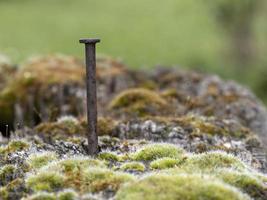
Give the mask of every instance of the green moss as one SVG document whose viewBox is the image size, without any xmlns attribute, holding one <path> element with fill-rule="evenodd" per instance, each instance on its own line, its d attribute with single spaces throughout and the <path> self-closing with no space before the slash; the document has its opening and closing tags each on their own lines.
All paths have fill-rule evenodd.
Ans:
<svg viewBox="0 0 267 200">
<path fill-rule="evenodd" d="M 131 156 L 133 160 L 142 161 L 151 161 L 160 158 L 168 157 L 169 158 L 176 158 L 181 159 L 181 158 L 183 155 L 184 151 L 176 146 L 174 145 L 161 143 L 157 144 L 152 144 L 144 146 L 144 147 L 135 153 L 134 152 Z"/>
<path fill-rule="evenodd" d="M 14 177 L 15 170 L 16 172 L 16 167 L 13 165 L 9 164 L 4 166 L 0 169 L 0 185 L 5 185 L 9 182 L 13 180 L 15 176 Z"/>
<path fill-rule="evenodd" d="M 36 132 L 39 133 L 44 134 L 44 136 L 49 136 L 55 138 L 53 139 L 60 138 L 65 136 L 80 135 L 84 135 L 86 131 L 85 130 L 80 124 L 77 124 L 72 121 L 62 121 L 58 122 L 48 122 L 42 123 L 35 127 Z"/>
<path fill-rule="evenodd" d="M 204 171 L 206 170 L 211 171 L 220 168 L 231 168 L 239 170 L 243 170 L 247 167 L 246 166 L 243 162 L 236 157 L 230 154 L 220 151 L 215 151 L 211 152 L 204 153 L 198 154 L 196 154 L 190 157 L 183 163 L 182 167 L 185 168 L 190 169 L 193 171 L 197 170 Z"/>
<path fill-rule="evenodd" d="M 161 158 L 156 160 L 155 160 L 150 163 L 150 168 L 153 169 L 166 169 L 175 167 L 180 165 L 183 161 L 183 159 L 167 158 Z"/>
<path fill-rule="evenodd" d="M 72 173 L 76 171 L 87 169 L 89 167 L 94 167 L 98 166 L 101 167 L 105 167 L 105 165 L 102 161 L 86 157 L 81 156 L 77 156 L 77 157 L 70 158 L 59 160 L 61 161 L 54 162 L 48 165 L 43 168 L 40 169 L 43 171 L 57 171 L 64 174 L 65 173 L 71 174 Z"/>
<path fill-rule="evenodd" d="M 35 191 L 47 191 L 49 192 L 56 191 L 62 188 L 64 184 L 64 176 L 61 174 L 57 172 L 51 171 L 42 171 L 35 174 L 33 174 L 26 178 L 26 183 L 27 187 Z"/>
<path fill-rule="evenodd" d="M 3 147 L 0 148 L 0 153 L 4 154 L 13 153 L 13 152 L 25 150 L 29 148 L 31 146 L 28 143 L 20 140 L 14 140 L 10 142 L 9 143 L 7 146 Z"/>
<path fill-rule="evenodd" d="M 119 94 L 110 102 L 109 107 L 110 109 L 115 110 L 122 109 L 122 111 L 131 115 L 145 116 L 146 115 L 154 114 L 160 111 L 162 112 L 168 108 L 168 104 L 167 103 L 160 95 L 153 91 L 142 88 L 136 88 L 132 89 L 129 89 L 124 91 Z"/>
<path fill-rule="evenodd" d="M 137 162 L 127 162 L 129 163 L 125 163 L 120 166 L 120 169 L 124 171 L 129 171 L 144 172 L 145 170 L 145 165 L 143 163 Z"/>
<path fill-rule="evenodd" d="M 98 117 L 97 126 L 98 134 L 99 136 L 106 135 L 111 135 L 109 136 L 113 135 L 114 132 L 116 127 L 116 122 L 110 118 L 106 118 L 100 117 L 99 119 Z"/>
<path fill-rule="evenodd" d="M 126 185 L 119 190 L 116 196 L 116 200 L 132 200 L 136 199 L 151 200 L 155 200 L 159 199 L 164 200 L 175 200 L 179 199 L 194 200 L 198 199 L 213 200 L 248 200 L 250 199 L 247 195 L 243 194 L 238 190 L 233 187 L 223 183 L 218 180 L 203 176 L 199 175 L 189 175 L 183 174 L 177 175 L 155 174 L 156 175 L 151 175 L 145 178 Z"/>
<path fill-rule="evenodd" d="M 7 191 L 6 187 L 0 187 L 0 196 L 2 200 L 8 200 L 9 194 L 8 189 Z"/>
<path fill-rule="evenodd" d="M 18 178 L 10 182 L 5 186 L 0 188 L 0 194 L 1 200 L 19 199 L 24 195 L 26 191 L 23 185 L 24 183 L 24 181 L 20 178 Z"/>
<path fill-rule="evenodd" d="M 102 191 L 108 188 L 114 191 L 118 190 L 122 184 L 134 180 L 134 176 L 131 175 L 126 173 L 119 172 L 115 172 L 111 170 L 107 169 L 99 168 L 89 168 L 84 174 L 83 180 L 83 184 L 81 187 L 81 191 L 86 192 L 97 192 Z"/>
<path fill-rule="evenodd" d="M 37 169 L 42 167 L 48 164 L 48 163 L 57 159 L 57 155 L 53 152 L 43 152 L 41 153 L 31 154 L 28 159 L 27 161 L 31 168 Z"/>
<path fill-rule="evenodd" d="M 37 193 L 32 195 L 27 197 L 27 198 L 22 199 L 24 200 L 57 200 L 57 197 L 52 193 L 43 192 L 39 192 Z"/>
<path fill-rule="evenodd" d="M 119 156 L 117 154 L 110 152 L 102 152 L 98 154 L 98 158 L 102 160 L 111 161 L 119 161 Z"/>
<path fill-rule="evenodd" d="M 57 196 L 58 198 L 56 199 L 61 200 L 76 200 L 78 196 L 78 195 L 75 191 L 71 190 L 65 190 L 60 192 L 59 192 Z"/>
<path fill-rule="evenodd" d="M 101 161 L 88 158 L 76 158 L 74 159 L 67 159 L 55 162 L 51 164 L 41 168 L 37 173 L 30 176 L 26 179 L 26 183 L 27 187 L 35 191 L 57 191 L 60 189 L 74 188 L 75 190 L 83 193 L 86 192 L 96 192 L 104 190 L 108 188 L 115 191 L 125 182 L 132 180 L 134 177 L 128 174 L 119 172 L 115 172 L 110 170 L 106 168 Z"/>
<path fill-rule="evenodd" d="M 258 200 L 262 200 L 266 199 L 267 190 L 267 186 L 259 179 L 253 174 L 249 172 L 239 172 L 234 170 L 228 169 L 220 169 L 216 174 L 217 177 L 221 179 L 225 182 L 239 188 L 243 191 L 250 195 L 252 197 Z"/>
</svg>

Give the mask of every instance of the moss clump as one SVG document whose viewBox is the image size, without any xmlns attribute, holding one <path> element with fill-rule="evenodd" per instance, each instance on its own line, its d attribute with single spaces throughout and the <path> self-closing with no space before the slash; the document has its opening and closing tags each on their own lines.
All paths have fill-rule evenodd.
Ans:
<svg viewBox="0 0 267 200">
<path fill-rule="evenodd" d="M 31 168 L 36 169 L 40 168 L 48 164 L 48 163 L 57 159 L 57 155 L 53 152 L 43 152 L 41 153 L 31 154 L 28 159 L 28 163 Z"/>
<path fill-rule="evenodd" d="M 73 121 L 60 121 L 56 122 L 50 122 L 42 123 L 35 127 L 36 132 L 39 133 L 44 134 L 44 136 L 46 136 L 53 137 L 54 139 L 66 136 L 75 135 L 84 135 L 86 131 L 85 131 L 86 129 L 78 123 L 76 123 Z"/>
<path fill-rule="evenodd" d="M 4 166 L 0 169 L 0 185 L 4 186 L 5 185 L 11 181 L 15 178 L 15 174 L 16 168 L 14 165 L 9 164 Z"/>
<path fill-rule="evenodd" d="M 70 175 L 78 171 L 83 171 L 83 170 L 88 168 L 89 167 L 105 167 L 105 165 L 102 161 L 86 157 L 81 156 L 77 157 L 79 156 L 75 157 L 66 159 L 59 160 L 61 161 L 54 162 L 40 169 L 43 171 L 57 171 L 57 172 Z"/>
<path fill-rule="evenodd" d="M 110 118 L 105 118 L 102 117 L 98 118 L 97 124 L 98 134 L 99 136 L 106 135 L 111 135 L 109 136 L 113 135 L 114 132 L 116 127 L 116 122 Z"/>
<path fill-rule="evenodd" d="M 119 161 L 119 156 L 117 154 L 110 152 L 101 152 L 100 154 L 99 152 L 98 158 L 102 160 L 111 161 L 115 162 L 118 161 Z"/>
<path fill-rule="evenodd" d="M 39 192 L 37 193 L 22 199 L 23 200 L 57 200 L 57 198 L 53 193 L 43 192 Z"/>
<path fill-rule="evenodd" d="M 35 174 L 31 175 L 26 179 L 26 183 L 27 187 L 35 191 L 47 191 L 51 192 L 60 190 L 61 189 L 73 188 L 75 190 L 83 193 L 88 192 L 98 192 L 104 190 L 108 188 L 115 191 L 125 182 L 132 180 L 134 177 L 128 174 L 119 172 L 115 172 L 105 168 L 101 161 L 88 158 L 77 158 L 75 159 L 67 159 L 55 162 L 43 167 Z"/>
<path fill-rule="evenodd" d="M 131 200 L 135 199 L 154 200 L 160 199 L 163 200 L 174 200 L 179 199 L 194 200 L 198 199 L 213 200 L 248 200 L 250 199 L 247 195 L 243 194 L 235 188 L 221 182 L 219 180 L 213 179 L 199 175 L 189 175 L 183 174 L 177 175 L 155 174 L 129 184 L 119 190 L 116 196 L 116 200 Z"/>
<path fill-rule="evenodd" d="M 206 170 L 211 171 L 220 168 L 231 168 L 239 170 L 243 170 L 247 167 L 246 166 L 243 162 L 236 157 L 230 154 L 220 151 L 213 151 L 215 152 L 210 152 L 198 154 L 196 154 L 190 157 L 183 163 L 182 167 L 189 169 L 205 171 Z"/>
<path fill-rule="evenodd" d="M 172 168 L 180 165 L 183 161 L 182 159 L 168 158 L 161 158 L 156 160 L 155 160 L 150 163 L 150 168 L 153 169 L 160 169 L 158 170 Z"/>
<path fill-rule="evenodd" d="M 216 174 L 217 177 L 221 179 L 225 182 L 239 188 L 244 192 L 248 194 L 252 197 L 258 200 L 262 200 L 266 199 L 267 191 L 267 186 L 259 179 L 253 174 L 249 172 L 240 172 L 230 169 L 220 169 Z"/>
<path fill-rule="evenodd" d="M 121 109 L 124 113 L 127 113 L 131 115 L 143 116 L 148 115 L 152 115 L 167 109 L 168 108 L 168 104 L 167 103 L 160 95 L 155 92 L 145 89 L 139 88 L 135 88 L 133 89 L 129 89 L 122 92 L 117 96 L 110 102 L 109 107 L 110 109 L 115 110 Z"/>
<path fill-rule="evenodd" d="M 65 177 L 61 174 L 57 172 L 51 171 L 42 171 L 35 174 L 33 174 L 26 178 L 26 186 L 34 191 L 46 191 L 50 192 L 59 190 L 60 189 L 64 186 L 64 179 Z"/>
<path fill-rule="evenodd" d="M 176 146 L 175 145 L 160 143 L 162 144 L 152 144 L 144 146 L 144 147 L 135 153 L 134 152 L 131 156 L 133 160 L 142 161 L 151 161 L 160 158 L 168 157 L 169 158 L 176 158 L 181 159 L 181 158 L 183 155 L 184 151 Z"/>
<path fill-rule="evenodd" d="M 129 182 L 133 180 L 134 180 L 134 176 L 131 175 L 126 173 L 119 172 L 115 172 L 111 170 L 107 169 L 99 168 L 90 168 L 84 173 L 83 180 L 83 185 L 81 185 L 80 190 L 84 192 L 97 192 L 102 191 L 108 188 L 114 191 L 117 191 L 123 183 Z"/>
<path fill-rule="evenodd" d="M 0 148 L 0 153 L 4 154 L 13 153 L 13 152 L 25 150 L 29 148 L 30 146 L 27 142 L 16 140 L 14 140 L 10 142 L 9 143 L 7 146 L 3 147 Z"/>
<path fill-rule="evenodd" d="M 75 191 L 71 190 L 66 190 L 59 192 L 57 196 L 58 198 L 58 200 L 73 200 L 77 199 L 78 195 Z"/>
<path fill-rule="evenodd" d="M 145 165 L 143 163 L 137 162 L 127 162 L 129 163 L 125 163 L 120 166 L 120 169 L 124 171 L 128 171 L 132 172 L 130 171 L 139 172 L 144 172 L 145 170 Z"/>
<path fill-rule="evenodd" d="M 0 187 L 0 196 L 2 200 L 7 200 L 9 195 L 8 191 L 7 191 L 6 187 Z"/>
<path fill-rule="evenodd" d="M 5 186 L 0 188 L 0 199 L 3 200 L 17 199 L 21 199 L 21 198 L 27 191 L 25 187 L 24 186 L 24 181 L 20 178 L 18 178 L 10 182 Z"/>
</svg>

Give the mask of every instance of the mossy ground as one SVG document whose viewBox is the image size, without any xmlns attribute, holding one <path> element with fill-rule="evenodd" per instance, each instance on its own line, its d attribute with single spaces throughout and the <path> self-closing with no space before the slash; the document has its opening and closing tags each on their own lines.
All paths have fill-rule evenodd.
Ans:
<svg viewBox="0 0 267 200">
<path fill-rule="evenodd" d="M 86 142 L 87 124 L 84 116 L 82 104 L 84 88 L 84 71 L 83 64 L 73 57 L 57 56 L 48 56 L 35 59 L 27 63 L 15 73 L 14 80 L 7 80 L 4 88 L 0 93 L 0 118 L 11 119 L 18 117 L 20 112 L 26 114 L 22 118 L 39 124 L 33 128 L 25 127 L 12 133 L 11 140 L 0 146 L 0 194 L 2 199 L 66 199 L 142 199 L 146 200 L 167 199 L 203 199 L 207 200 L 222 199 L 249 199 L 262 200 L 266 199 L 266 175 L 252 168 L 263 169 L 266 163 L 256 156 L 253 151 L 260 147 L 260 142 L 251 129 L 255 121 L 245 118 L 251 114 L 262 117 L 261 107 L 251 94 L 244 91 L 238 93 L 239 87 L 220 83 L 220 80 L 196 74 L 184 73 L 179 74 L 172 70 L 160 71 L 149 75 L 128 70 L 119 63 L 110 59 L 100 59 L 97 74 L 98 81 L 99 107 L 98 131 L 99 135 L 99 155 L 90 158 L 86 152 Z M 54 111 L 50 106 L 61 102 L 60 113 L 51 115 L 45 111 Z M 62 101 L 62 93 L 67 91 Z M 224 114 L 218 115 L 218 109 Z M 75 91 L 76 96 L 69 91 Z M 243 114 L 244 108 L 248 113 Z M 213 151 L 219 149 L 226 151 Z"/>
<path fill-rule="evenodd" d="M 233 200 L 249 200 L 250 198 L 236 189 L 215 179 L 198 175 L 181 174 L 172 176 L 164 174 L 154 174 L 156 175 L 151 175 L 135 182 L 127 185 L 120 190 L 117 195 L 115 199 L 122 200 L 129 200 L 138 199 L 153 200 L 160 199 L 164 200 L 175 199 L 186 199 L 191 200 L 200 199 Z"/>
<path fill-rule="evenodd" d="M 144 144 L 140 141 L 129 141 L 130 153 L 123 153 L 119 151 L 113 151 L 100 153 L 99 157 L 93 158 L 85 156 L 76 156 L 68 158 L 59 158 L 56 152 L 51 152 L 31 153 L 27 156 L 25 161 L 29 166 L 27 173 L 21 176 L 25 180 L 19 193 L 23 195 L 25 200 L 38 199 L 82 199 L 83 196 L 99 195 L 106 200 L 108 194 L 118 199 L 137 199 L 142 198 L 146 200 L 167 199 L 193 199 L 203 198 L 208 200 L 219 199 L 229 200 L 236 199 L 250 199 L 263 200 L 266 196 L 266 176 L 256 171 L 240 159 L 232 155 L 221 151 L 193 154 L 187 152 L 178 146 L 166 143 L 158 143 Z M 17 166 L 5 164 L 1 169 L 0 174 L 2 186 L 0 192 L 4 199 L 9 199 L 13 195 L 12 191 L 18 190 L 17 181 L 24 181 L 16 176 Z M 29 149 L 14 148 L 17 149 L 12 153 L 27 151 Z M 16 143 L 12 141 L 12 146 Z M 35 144 L 30 144 L 31 148 Z M 9 178 L 9 174 L 14 178 Z"/>
</svg>

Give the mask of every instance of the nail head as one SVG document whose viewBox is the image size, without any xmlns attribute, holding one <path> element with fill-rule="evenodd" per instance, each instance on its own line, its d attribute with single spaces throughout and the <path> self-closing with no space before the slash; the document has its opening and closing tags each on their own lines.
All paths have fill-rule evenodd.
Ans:
<svg viewBox="0 0 267 200">
<path fill-rule="evenodd" d="M 94 44 L 100 42 L 100 39 L 96 38 L 83 38 L 79 40 L 80 43 L 89 44 Z"/>
</svg>

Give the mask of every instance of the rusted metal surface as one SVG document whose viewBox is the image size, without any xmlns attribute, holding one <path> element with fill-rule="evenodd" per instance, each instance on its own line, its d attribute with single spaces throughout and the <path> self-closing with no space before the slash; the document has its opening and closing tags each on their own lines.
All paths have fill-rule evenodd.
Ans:
<svg viewBox="0 0 267 200">
<path fill-rule="evenodd" d="M 96 60 L 95 49 L 96 43 L 100 42 L 100 40 L 98 39 L 80 39 L 80 43 L 84 43 L 85 45 L 86 75 L 87 97 L 87 110 L 88 132 L 88 154 L 90 155 L 94 155 L 98 153 L 98 145 L 97 124 L 97 100 L 96 79 Z"/>
</svg>

